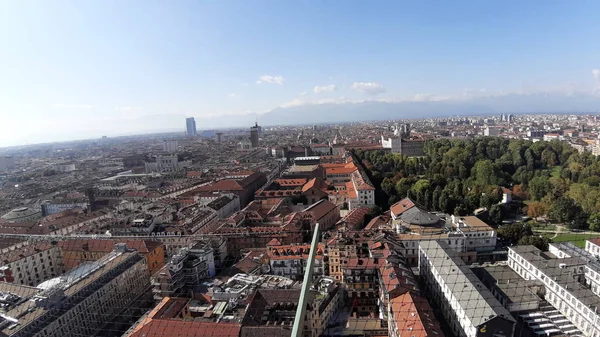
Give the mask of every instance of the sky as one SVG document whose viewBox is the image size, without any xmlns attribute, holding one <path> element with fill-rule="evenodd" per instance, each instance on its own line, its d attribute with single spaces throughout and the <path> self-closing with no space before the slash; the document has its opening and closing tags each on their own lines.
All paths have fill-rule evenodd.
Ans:
<svg viewBox="0 0 600 337">
<path fill-rule="evenodd" d="M 600 94 L 599 1 L 515 1 L 395 1 L 313 0 L 193 1 L 111 0 L 61 1 L 0 0 L 0 146 L 134 133 L 144 129 L 146 116 L 169 115 L 195 116 L 199 120 L 211 116 L 266 112 L 278 107 L 335 102 L 469 99 L 474 96 L 540 92 Z"/>
</svg>

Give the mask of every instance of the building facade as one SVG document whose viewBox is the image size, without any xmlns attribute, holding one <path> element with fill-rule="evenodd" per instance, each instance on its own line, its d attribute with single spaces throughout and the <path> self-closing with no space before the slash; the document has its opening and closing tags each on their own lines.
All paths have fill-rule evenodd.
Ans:
<svg viewBox="0 0 600 337">
<path fill-rule="evenodd" d="M 420 241 L 419 246 L 419 271 L 423 284 L 445 318 L 454 335 L 471 337 L 480 336 L 513 336 L 514 329 L 516 321 L 502 305 L 490 292 L 464 262 L 445 242 L 437 241 Z"/>
<path fill-rule="evenodd" d="M 508 248 L 508 265 L 525 280 L 534 280 L 543 283 L 546 292 L 545 299 L 562 314 L 578 329 L 586 336 L 600 336 L 600 326 L 596 323 L 600 320 L 600 316 L 596 308 L 600 307 L 599 289 L 597 278 L 600 278 L 600 265 L 592 254 L 571 244 L 551 244 L 551 250 L 552 256 L 544 253 L 534 246 L 517 246 Z M 586 282 L 588 286 L 581 284 Z"/>
<path fill-rule="evenodd" d="M 92 336 L 98 334 L 103 326 L 110 322 L 124 310 L 130 306 L 149 288 L 149 279 L 145 261 L 137 252 L 129 250 L 126 245 L 116 246 L 115 250 L 97 261 L 83 265 L 59 278 L 51 279 L 38 286 L 39 292 L 26 301 L 4 314 L 16 323 L 0 332 L 7 336 L 13 337 L 38 336 L 48 337 L 69 336 Z"/>
<path fill-rule="evenodd" d="M 48 242 L 39 242 L 26 245 L 2 254 L 0 261 L 0 267 L 4 267 L 5 272 L 10 272 L 12 277 L 4 279 L 4 281 L 23 285 L 35 286 L 49 279 L 62 274 L 64 270 L 62 252 L 58 245 L 54 245 Z"/>
<path fill-rule="evenodd" d="M 178 254 L 174 255 L 168 263 L 151 277 L 152 290 L 154 294 L 154 298 L 158 300 L 167 297 L 179 296 L 196 286 L 200 284 L 202 280 L 216 276 L 215 265 L 213 249 L 209 245 L 198 241 L 195 245 L 189 248 L 182 248 Z"/>
</svg>

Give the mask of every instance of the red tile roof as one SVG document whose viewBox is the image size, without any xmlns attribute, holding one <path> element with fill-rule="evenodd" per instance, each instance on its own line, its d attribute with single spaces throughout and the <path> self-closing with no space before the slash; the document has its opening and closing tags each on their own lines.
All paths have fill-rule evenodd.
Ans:
<svg viewBox="0 0 600 337">
<path fill-rule="evenodd" d="M 406 197 L 398 202 L 391 206 L 390 209 L 394 216 L 396 216 L 396 217 L 400 215 L 409 209 L 415 206 L 415 204 L 410 198 Z"/>
<path fill-rule="evenodd" d="M 280 179 L 275 179 L 275 182 L 279 184 L 281 186 L 300 186 L 304 185 L 307 181 L 307 179 L 305 178 L 291 179 L 282 178 L 278 178 Z"/>
<path fill-rule="evenodd" d="M 313 212 L 316 221 L 320 220 L 322 218 L 332 211 L 334 211 L 337 207 L 338 206 L 334 204 L 327 200 L 321 200 L 316 203 L 303 210 L 303 212 Z M 339 212 L 338 210 L 338 214 L 339 216 Z"/>
<path fill-rule="evenodd" d="M 328 186 L 328 184 L 320 178 L 314 178 L 310 180 L 302 187 L 302 192 L 306 192 L 312 188 L 318 188 L 316 189 L 326 190 Z"/>
<path fill-rule="evenodd" d="M 390 302 L 395 324 L 400 335 L 408 335 L 416 337 L 429 337 L 433 336 L 440 337 L 445 337 L 440 327 L 439 322 L 435 319 L 434 312 L 425 298 L 409 292 L 390 300 Z"/>
<path fill-rule="evenodd" d="M 371 209 L 368 207 L 359 207 L 352 210 L 345 216 L 341 220 L 340 219 L 336 225 L 340 225 L 345 224 L 353 229 L 356 229 L 364 224 L 365 216 Z"/>
<path fill-rule="evenodd" d="M 236 324 L 224 323 L 202 322 L 171 319 L 154 319 L 129 336 L 132 337 L 169 337 L 173 336 L 184 337 L 239 337 L 241 326 Z"/>
</svg>

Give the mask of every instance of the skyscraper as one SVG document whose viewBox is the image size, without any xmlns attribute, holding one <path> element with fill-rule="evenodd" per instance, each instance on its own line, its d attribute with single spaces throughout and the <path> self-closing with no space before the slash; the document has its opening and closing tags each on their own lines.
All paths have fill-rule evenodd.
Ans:
<svg viewBox="0 0 600 337">
<path fill-rule="evenodd" d="M 254 124 L 256 125 L 250 128 L 250 139 L 252 147 L 255 148 L 259 146 L 259 127 L 257 123 Z"/>
<path fill-rule="evenodd" d="M 194 117 L 189 117 L 191 118 L 186 118 L 186 134 L 191 137 L 196 136 L 196 125 Z"/>
</svg>

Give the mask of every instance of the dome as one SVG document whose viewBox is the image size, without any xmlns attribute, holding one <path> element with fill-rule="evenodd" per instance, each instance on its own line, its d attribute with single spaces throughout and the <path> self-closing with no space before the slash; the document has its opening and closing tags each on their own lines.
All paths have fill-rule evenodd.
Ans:
<svg viewBox="0 0 600 337">
<path fill-rule="evenodd" d="M 12 210 L 1 217 L 4 220 L 11 222 L 16 222 L 27 221 L 35 219 L 41 217 L 41 210 L 38 210 L 26 207 L 17 208 Z"/>
<path fill-rule="evenodd" d="M 420 209 L 417 207 L 413 207 L 403 213 L 400 217 L 401 221 L 402 221 L 408 224 L 422 226 L 432 226 L 438 224 L 440 218 L 436 215 Z"/>
</svg>

